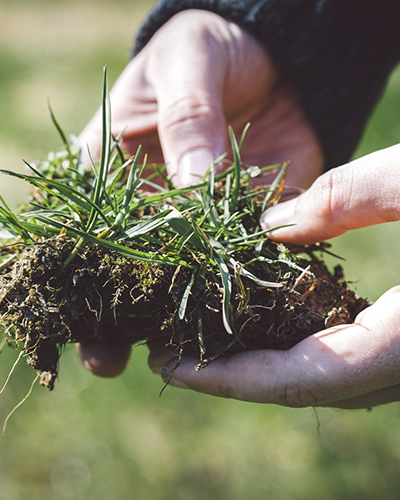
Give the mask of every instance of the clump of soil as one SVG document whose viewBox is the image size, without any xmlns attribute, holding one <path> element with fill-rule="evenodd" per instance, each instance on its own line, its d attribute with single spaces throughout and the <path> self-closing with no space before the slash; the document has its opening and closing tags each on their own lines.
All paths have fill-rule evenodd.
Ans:
<svg viewBox="0 0 400 500">
<path fill-rule="evenodd" d="M 71 342 L 84 342 L 94 339 L 126 339 L 133 343 L 154 338 L 161 338 L 177 347 L 181 353 L 189 352 L 198 356 L 200 369 L 219 356 L 228 356 L 239 351 L 264 348 L 287 349 L 309 335 L 334 325 L 353 322 L 357 314 L 369 304 L 349 290 L 339 267 L 331 275 L 316 253 L 318 247 L 291 249 L 295 253 L 303 252 L 296 258 L 296 267 L 289 262 L 278 265 L 256 260 L 246 268 L 261 280 L 281 283 L 281 287 L 275 288 L 257 285 L 254 281 L 242 275 L 239 268 L 233 273 L 230 318 L 233 334 L 226 333 L 222 313 L 223 291 L 220 280 L 206 262 L 198 262 L 198 270 L 191 288 L 183 318 L 180 310 L 182 299 L 192 275 L 192 270 L 183 266 L 170 266 L 138 261 L 94 245 L 82 249 L 67 267 L 62 266 L 77 242 L 63 235 L 39 243 L 12 248 L 20 254 L 13 264 L 0 270 L 0 313 L 5 323 L 10 327 L 8 334 L 20 343 L 30 365 L 42 373 L 41 383 L 51 390 L 57 377 L 60 355 L 65 344 Z M 290 251 L 268 240 L 264 245 L 265 250 L 276 253 Z"/>
<path fill-rule="evenodd" d="M 332 275 L 319 257 L 325 244 L 299 248 L 289 248 L 270 241 L 261 229 L 259 221 L 262 213 L 282 197 L 287 164 L 284 164 L 270 186 L 251 188 L 255 177 L 274 174 L 274 167 L 245 167 L 240 163 L 239 147 L 231 132 L 234 163 L 218 176 L 213 170 L 195 187 L 176 189 L 159 165 L 151 166 L 146 178 L 141 177 L 146 164 L 139 165 L 140 147 L 135 157 L 126 160 L 117 140 L 107 136 L 104 130 L 105 160 L 89 171 L 81 167 L 79 151 L 73 152 L 71 148 L 31 167 L 34 175 L 3 173 L 19 176 L 33 185 L 34 189 L 26 207 L 13 214 L 0 196 L 0 223 L 15 236 L 0 249 L 0 319 L 8 341 L 18 344 L 30 365 L 41 374 L 41 383 L 51 390 L 57 377 L 60 357 L 65 343 L 120 339 L 134 343 L 160 338 L 167 344 L 175 346 L 180 354 L 190 353 L 198 357 L 198 369 L 204 368 L 217 357 L 255 349 L 288 349 L 306 337 L 333 325 L 353 322 L 357 314 L 370 304 L 350 291 L 338 266 Z M 157 177 L 165 182 L 161 187 L 150 181 Z M 147 185 L 154 190 L 151 194 L 139 188 Z"/>
<path fill-rule="evenodd" d="M 51 116 L 66 149 L 30 166 L 31 176 L 1 169 L 4 174 L 20 177 L 35 187 L 27 206 L 13 214 L 0 196 L 0 224 L 12 237 L 0 250 L 0 320 L 8 341 L 17 343 L 33 368 L 41 373 L 41 383 L 51 390 L 56 380 L 62 347 L 68 342 L 86 342 L 96 339 L 124 339 L 133 343 L 158 338 L 177 347 L 181 355 L 188 352 L 199 357 L 198 369 L 206 367 L 213 359 L 242 351 L 267 348 L 288 349 L 304 338 L 329 326 L 353 322 L 357 314 L 369 304 L 349 290 L 339 267 L 331 275 L 317 255 L 323 246 L 288 248 L 268 240 L 259 223 L 262 212 L 282 197 L 287 164 L 283 165 L 270 186 L 265 186 L 270 175 L 276 173 L 274 167 L 245 167 L 240 161 L 240 152 L 247 126 L 239 144 L 230 128 L 233 163 L 217 176 L 212 165 L 207 175 L 195 186 L 176 189 L 164 166 L 150 165 L 144 179 L 146 160 L 140 165 L 141 146 L 134 157 L 125 158 L 120 139 L 112 136 L 107 76 L 104 70 L 102 152 L 100 163 L 89 170 L 81 164 L 81 150 L 74 140 L 70 145 L 51 111 Z M 260 176 L 259 188 L 252 188 L 255 178 Z"/>
</svg>

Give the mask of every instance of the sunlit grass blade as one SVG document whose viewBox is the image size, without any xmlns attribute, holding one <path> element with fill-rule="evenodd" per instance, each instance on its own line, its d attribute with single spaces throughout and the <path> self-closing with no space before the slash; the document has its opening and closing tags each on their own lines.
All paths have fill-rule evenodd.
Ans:
<svg viewBox="0 0 400 500">
<path fill-rule="evenodd" d="M 111 144 L 110 155 L 111 155 L 116 151 L 120 160 L 121 163 L 123 164 L 125 160 L 124 154 L 120 146 L 121 141 L 126 129 L 124 127 L 116 137 L 112 134 L 113 143 Z"/>
<path fill-rule="evenodd" d="M 185 290 L 179 307 L 178 314 L 180 320 L 183 320 L 185 317 L 189 296 L 195 281 L 196 273 L 195 269 L 192 273 L 192 274 L 191 278 Z"/>
<path fill-rule="evenodd" d="M 233 246 L 239 244 L 243 242 L 246 242 L 247 244 L 251 244 L 253 239 L 254 240 L 259 240 L 260 236 L 264 236 L 267 233 L 271 231 L 269 228 L 268 230 L 264 230 L 249 234 L 245 234 L 247 235 L 230 239 L 226 241 L 226 245 L 230 246 L 233 245 Z"/>
<path fill-rule="evenodd" d="M 61 202 L 69 207 L 71 211 L 79 214 L 78 208 L 86 213 L 91 210 L 95 211 L 108 225 L 110 222 L 107 217 L 100 208 L 93 203 L 87 195 L 67 185 L 56 180 L 40 177 L 38 178 L 17 172 L 0 169 L 0 173 L 21 179 L 31 184 L 51 196 L 58 198 Z M 53 189 L 48 188 L 49 185 Z"/>
<path fill-rule="evenodd" d="M 21 225 L 14 213 L 10 209 L 2 196 L 0 194 L 0 203 L 3 205 L 0 209 L 0 215 L 2 216 L 2 220 L 4 224 L 8 229 L 13 230 L 25 241 L 29 243 L 33 241 L 28 231 Z"/>
<path fill-rule="evenodd" d="M 169 255 L 160 255 L 156 253 L 150 253 L 137 250 L 126 245 L 122 245 L 104 239 L 77 229 L 61 222 L 46 218 L 41 216 L 39 219 L 60 230 L 64 230 L 66 236 L 78 238 L 89 243 L 98 245 L 103 248 L 117 252 L 124 256 L 136 259 L 137 260 L 146 262 L 150 262 L 162 265 L 169 265 L 176 266 L 181 265 L 187 267 L 193 267 L 177 255 L 177 257 Z"/>
<path fill-rule="evenodd" d="M 143 183 L 142 185 L 145 186 L 149 187 L 149 188 L 154 191 L 165 192 L 163 193 L 169 192 L 167 188 L 156 183 L 151 181 L 149 177 L 147 177 L 142 179 Z"/>
<path fill-rule="evenodd" d="M 179 234 L 188 241 L 199 250 L 204 250 L 204 246 L 201 239 L 199 237 L 194 231 L 192 226 L 189 221 L 187 221 L 180 211 L 174 207 L 170 206 L 166 206 L 165 209 L 169 211 L 165 218 L 165 223 L 169 225 L 175 232 Z"/>
<path fill-rule="evenodd" d="M 140 199 L 131 203 L 129 209 L 131 213 L 134 212 L 140 208 L 151 205 L 158 202 L 169 198 L 174 199 L 180 196 L 199 191 L 207 186 L 207 181 L 200 182 L 202 183 L 179 188 L 175 188 L 172 190 L 165 190 L 161 192 L 154 195 L 147 196 Z M 233 171 L 233 166 L 224 172 L 220 174 L 216 175 L 215 180 L 217 182 L 221 181 L 229 174 Z M 109 212 L 105 211 L 106 215 Z"/>
<path fill-rule="evenodd" d="M 229 131 L 233 153 L 234 160 L 233 165 L 233 187 L 230 198 L 229 208 L 230 212 L 234 212 L 236 209 L 240 189 L 241 167 L 240 153 L 238 144 L 232 128 L 230 126 Z"/>
<path fill-rule="evenodd" d="M 123 178 L 126 174 L 127 167 L 132 163 L 132 158 L 127 159 L 129 160 L 124 160 L 121 165 L 110 173 L 107 178 L 106 187 L 109 195 L 114 194 L 117 186 L 123 182 Z"/>
<path fill-rule="evenodd" d="M 231 186 L 232 174 L 228 174 L 226 178 L 225 190 L 224 197 L 223 207 L 224 211 L 224 224 L 226 224 L 229 219 L 231 214 L 230 207 L 230 198 Z"/>
<path fill-rule="evenodd" d="M 167 209 L 162 212 L 157 214 L 149 220 L 137 223 L 125 231 L 125 237 L 132 239 L 134 239 L 142 235 L 147 234 L 157 229 L 165 224 L 167 220 L 167 216 L 171 213 L 171 209 Z"/>
<path fill-rule="evenodd" d="M 119 207 L 119 212 L 116 218 L 115 223 L 120 229 L 125 229 L 126 221 L 130 213 L 129 208 L 131 202 L 134 195 L 136 191 L 140 186 L 141 182 L 141 175 L 146 163 L 146 159 L 144 162 L 138 175 L 136 173 L 141 152 L 141 146 L 139 146 L 136 154 L 132 161 L 132 165 L 131 166 L 126 184 L 125 192 L 124 197 L 120 206 Z"/>
<path fill-rule="evenodd" d="M 278 174 L 275 178 L 268 191 L 264 199 L 262 210 L 266 210 L 268 206 L 272 205 L 274 202 L 278 200 L 280 195 L 282 192 L 286 176 L 288 164 L 287 162 L 284 162 Z"/>
<path fill-rule="evenodd" d="M 67 138 L 63 130 L 55 116 L 53 111 L 49 100 L 48 99 L 47 105 L 51 120 L 54 125 L 60 136 L 64 146 L 67 152 L 70 166 L 72 166 L 74 161 L 74 157 L 71 151 L 70 143 Z"/>
<path fill-rule="evenodd" d="M 145 180 L 146 182 L 152 179 L 153 178 L 158 176 L 165 185 L 168 190 L 173 190 L 175 187 L 170 177 L 164 173 L 167 167 L 165 164 L 163 165 L 154 164 L 149 166 L 150 168 L 154 168 L 155 172 L 156 173 L 151 176 L 147 177 Z M 158 188 L 160 188 L 159 184 L 158 186 L 157 184 Z"/>
<path fill-rule="evenodd" d="M 241 275 L 251 280 L 259 286 L 269 288 L 280 288 L 283 286 L 281 283 L 273 282 L 268 281 L 259 279 L 253 274 L 232 258 L 230 258 L 228 262 L 229 266 L 233 269 L 235 269 L 239 271 Z"/>
<path fill-rule="evenodd" d="M 222 308 L 223 318 L 223 322 L 225 329 L 228 334 L 233 334 L 230 319 L 230 303 L 232 292 L 232 283 L 230 274 L 227 265 L 217 250 L 214 257 L 220 271 L 223 289 L 223 299 Z"/>
<path fill-rule="evenodd" d="M 45 225 L 34 222 L 29 221 L 25 221 L 20 219 L 18 223 L 21 228 L 32 236 L 36 236 L 42 238 L 48 238 L 52 236 L 57 236 L 60 232 L 60 230 L 49 226 L 50 225 Z M 24 241 L 29 244 L 33 242 L 33 238 L 26 240 L 23 238 Z M 4 221 L 0 219 L 0 223 L 4 224 Z"/>
<path fill-rule="evenodd" d="M 239 153 L 241 153 L 243 145 L 245 138 L 246 135 L 248 130 L 251 125 L 251 123 L 247 123 L 244 128 L 243 130 L 239 144 L 239 149 L 238 147 Z"/>
<path fill-rule="evenodd" d="M 105 67 L 103 71 L 103 86 L 102 109 L 102 146 L 99 166 L 96 172 L 96 178 L 94 188 L 91 194 L 91 198 L 93 205 L 99 207 L 103 198 L 106 185 L 106 178 L 108 173 L 110 156 L 111 142 L 111 116 L 110 99 L 108 87 L 107 68 Z M 92 207 L 87 224 L 88 232 L 92 229 L 95 223 L 98 212 Z"/>
<path fill-rule="evenodd" d="M 207 188 L 202 196 L 203 200 L 204 212 L 207 213 L 209 219 L 212 225 L 216 227 L 221 227 L 221 222 L 218 213 L 214 204 L 214 199 L 215 177 L 215 168 L 212 162 L 208 173 L 207 184 Z"/>
</svg>

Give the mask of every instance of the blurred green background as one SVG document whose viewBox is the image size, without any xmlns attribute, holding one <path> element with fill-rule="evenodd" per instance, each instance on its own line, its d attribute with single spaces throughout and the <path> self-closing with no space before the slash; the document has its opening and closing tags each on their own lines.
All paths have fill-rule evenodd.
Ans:
<svg viewBox="0 0 400 500">
<path fill-rule="evenodd" d="M 353 500 L 398 499 L 400 495 L 400 407 L 394 404 L 368 411 L 347 412 L 327 409 L 291 409 L 229 401 L 169 388 L 160 399 L 161 380 L 148 371 L 146 347 L 137 347 L 126 373 L 116 380 L 97 379 L 86 372 L 77 359 L 74 348 L 69 346 L 62 357 L 60 379 L 52 393 L 37 385 L 30 398 L 11 418 L 0 454 L 0 497 L 9 500 L 123 500 L 127 499 L 154 500 L 241 500 L 245 499 L 296 500 Z M 22 159 L 36 160 L 61 147 L 49 118 L 46 103 L 49 98 L 60 123 L 68 133 L 78 134 L 99 106 L 101 91 L 102 67 L 107 63 L 112 84 L 128 61 L 134 33 L 153 2 L 118 0 L 111 2 L 92 0 L 81 2 L 69 0 L 0 1 L 2 28 L 0 32 L 0 163 L 2 168 L 23 169 Z M 355 231 L 336 240 L 332 250 L 346 257 L 345 272 L 359 294 L 375 299 L 388 288 L 400 282 L 400 227 L 398 223 Z M 371 120 L 357 156 L 398 142 L 400 135 L 399 105 L 400 101 L 400 70 L 392 75 L 386 93 Z M 34 372 L 21 361 L 0 399 L 0 423 L 26 393 L 34 376 Z M 0 180 L 0 192 L 13 204 L 24 197 L 26 187 L 3 176 Z M 4 381 L 18 353 L 7 347 L 0 355 L 0 381 Z"/>
</svg>

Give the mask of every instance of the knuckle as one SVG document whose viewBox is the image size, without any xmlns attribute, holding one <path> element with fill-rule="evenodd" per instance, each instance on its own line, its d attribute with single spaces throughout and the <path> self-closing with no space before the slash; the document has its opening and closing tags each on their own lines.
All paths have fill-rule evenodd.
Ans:
<svg viewBox="0 0 400 500">
<path fill-rule="evenodd" d="M 216 382 L 217 386 L 216 385 L 217 394 L 222 397 L 228 399 L 240 399 L 239 390 L 240 383 L 236 377 L 222 376 L 220 377 L 215 377 L 214 380 Z M 236 373 L 236 365 L 235 361 L 230 358 L 220 358 L 219 362 L 222 369 L 222 373 L 226 374 L 231 372 Z"/>
<path fill-rule="evenodd" d="M 321 176 L 315 181 L 314 186 L 313 209 L 317 216 L 328 224 L 339 225 L 338 215 L 346 211 L 352 197 L 351 191 L 352 183 L 348 172 L 343 172 L 342 168 L 339 167 L 328 172 Z"/>
<path fill-rule="evenodd" d="M 190 95 L 172 99 L 164 108 L 160 113 L 160 122 L 162 122 L 164 129 L 168 131 L 173 132 L 179 129 L 191 129 L 194 125 L 201 126 L 207 129 L 213 125 L 216 117 L 216 107 L 211 104 L 208 100 L 203 99 Z"/>
</svg>

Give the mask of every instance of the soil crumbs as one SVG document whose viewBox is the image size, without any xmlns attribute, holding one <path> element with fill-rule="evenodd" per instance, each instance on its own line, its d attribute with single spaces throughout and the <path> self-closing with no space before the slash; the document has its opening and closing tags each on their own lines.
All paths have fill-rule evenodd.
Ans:
<svg viewBox="0 0 400 500">
<path fill-rule="evenodd" d="M 29 364 L 41 373 L 41 384 L 52 390 L 57 377 L 59 361 L 63 345 L 72 342 L 85 342 L 96 339 L 123 339 L 133 343 L 159 338 L 176 347 L 181 354 L 190 353 L 198 356 L 200 369 L 219 356 L 227 356 L 241 351 L 267 348 L 288 349 L 304 338 L 328 327 L 353 322 L 357 314 L 369 304 L 366 300 L 359 298 L 347 286 L 339 265 L 331 275 L 322 261 L 315 256 L 316 247 L 289 250 L 306 254 L 296 262 L 301 271 L 288 266 L 275 267 L 259 260 L 247 268 L 262 280 L 282 283 L 280 288 L 261 287 L 235 269 L 230 307 L 230 318 L 233 334 L 227 333 L 222 316 L 223 289 L 220 282 L 204 263 L 197 272 L 182 315 L 182 302 L 192 275 L 192 270 L 182 266 L 176 267 L 142 262 L 93 246 L 83 249 L 67 267 L 62 266 L 76 244 L 73 240 L 61 236 L 16 250 L 20 253 L 18 260 L 0 270 L 0 314 L 8 332 L 8 336 L 20 344 Z M 276 249 L 277 245 L 269 240 L 265 243 Z"/>
</svg>

